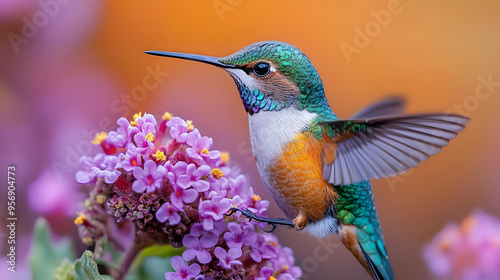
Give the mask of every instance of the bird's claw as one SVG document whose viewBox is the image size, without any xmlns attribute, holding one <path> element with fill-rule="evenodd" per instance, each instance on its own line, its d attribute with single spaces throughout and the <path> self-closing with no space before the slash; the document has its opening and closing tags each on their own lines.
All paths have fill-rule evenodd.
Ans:
<svg viewBox="0 0 500 280">
<path fill-rule="evenodd" d="M 274 219 L 263 217 L 258 216 L 248 210 L 248 209 L 244 210 L 234 207 L 232 208 L 231 208 L 229 213 L 225 215 L 229 216 L 233 215 L 235 212 L 239 211 L 244 215 L 251 221 L 252 219 L 257 221 L 260 222 L 265 222 L 272 226 L 272 227 L 269 231 L 265 230 L 263 231 L 270 233 L 274 231 L 276 229 L 277 225 L 282 225 L 291 227 L 295 227 L 292 221 L 284 219 Z"/>
</svg>

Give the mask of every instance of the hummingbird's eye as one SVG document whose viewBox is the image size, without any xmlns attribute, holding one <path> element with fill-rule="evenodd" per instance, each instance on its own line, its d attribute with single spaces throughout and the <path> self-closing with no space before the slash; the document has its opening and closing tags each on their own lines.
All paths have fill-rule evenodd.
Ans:
<svg viewBox="0 0 500 280">
<path fill-rule="evenodd" d="M 265 62 L 260 62 L 256 64 L 255 64 L 253 68 L 253 72 L 259 77 L 263 77 L 270 73 L 270 67 L 269 63 Z"/>
</svg>

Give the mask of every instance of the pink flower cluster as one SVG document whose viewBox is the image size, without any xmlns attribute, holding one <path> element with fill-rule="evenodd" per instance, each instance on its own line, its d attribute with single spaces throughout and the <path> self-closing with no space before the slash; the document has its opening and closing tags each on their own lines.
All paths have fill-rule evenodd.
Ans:
<svg viewBox="0 0 500 280">
<path fill-rule="evenodd" d="M 101 224 L 106 222 L 105 213 L 119 223 L 126 221 L 136 224 L 136 236 L 150 243 L 166 243 L 176 247 L 185 246 L 184 254 L 172 258 L 171 263 L 176 272 L 166 272 L 166 279 L 298 279 L 302 273 L 299 267 L 294 266 L 293 250 L 281 246 L 274 235 L 264 232 L 258 222 L 250 221 L 239 212 L 227 217 L 231 207 L 249 210 L 258 216 L 265 216 L 269 203 L 255 194 L 237 168 L 228 164 L 229 154 L 211 150 L 212 139 L 201 135 L 192 123 L 166 113 L 160 125 L 151 114 L 135 115 L 132 121 L 120 117 L 116 131 L 96 135 L 95 143 L 100 144 L 104 152 L 92 157 L 82 157 L 82 169 L 76 175 L 77 181 L 84 184 L 96 182 L 86 205 L 86 209 L 75 221 L 85 242 L 92 243 L 106 235 Z"/>
<path fill-rule="evenodd" d="M 455 223 L 450 223 L 433 238 L 424 248 L 423 255 L 432 273 L 440 278 L 476 280 L 483 279 L 500 279 L 500 220 L 477 209 L 474 213 L 464 219 L 460 225 Z"/>
</svg>

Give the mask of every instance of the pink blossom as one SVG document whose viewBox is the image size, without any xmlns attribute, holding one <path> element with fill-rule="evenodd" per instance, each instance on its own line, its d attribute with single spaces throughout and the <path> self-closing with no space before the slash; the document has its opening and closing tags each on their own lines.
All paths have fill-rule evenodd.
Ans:
<svg viewBox="0 0 500 280">
<path fill-rule="evenodd" d="M 179 223 L 181 218 L 178 212 L 179 211 L 181 211 L 172 204 L 168 202 L 166 202 L 159 208 L 155 215 L 158 221 L 162 223 L 166 222 L 167 220 L 169 221 L 169 225 L 175 225 Z"/>
<path fill-rule="evenodd" d="M 183 243 L 188 249 L 183 252 L 182 256 L 186 261 L 190 261 L 196 258 L 200 263 L 205 264 L 209 263 L 212 258 L 210 253 L 206 250 L 216 245 L 219 238 L 214 234 L 209 233 L 203 236 L 199 239 L 196 237 L 189 234 L 183 237 Z"/>
<path fill-rule="evenodd" d="M 241 257 L 242 253 L 241 249 L 239 248 L 234 248 L 230 249 L 227 251 L 220 247 L 216 247 L 214 251 L 215 256 L 219 259 L 219 266 L 223 266 L 222 267 L 227 269 L 231 269 L 231 266 L 236 265 L 242 265 L 241 261 L 237 260 L 237 258 Z"/>
<path fill-rule="evenodd" d="M 172 266 L 175 270 L 177 272 L 166 272 L 165 276 L 167 280 L 187 280 L 192 279 L 199 275 L 200 271 L 200 267 L 199 265 L 195 263 L 188 266 L 181 257 L 177 256 L 174 256 L 171 261 Z"/>
<path fill-rule="evenodd" d="M 228 226 L 229 231 L 224 234 L 224 238 L 227 243 L 229 248 L 240 248 L 244 245 L 249 246 L 253 244 L 256 240 L 257 236 L 254 231 L 254 225 L 249 223 L 250 224 L 241 224 L 230 222 Z"/>
<path fill-rule="evenodd" d="M 149 160 L 144 163 L 144 170 L 140 167 L 134 167 L 133 170 L 134 177 L 138 180 L 134 181 L 132 188 L 136 192 L 141 193 L 145 191 L 151 192 L 160 187 L 164 176 L 166 174 L 166 170 L 164 166 L 157 166 L 155 162 L 151 160 Z"/>
<path fill-rule="evenodd" d="M 86 222 L 79 224 L 79 232 L 86 242 L 100 240 L 110 232 L 105 232 L 109 227 L 103 223 L 110 220 L 106 215 L 110 215 L 118 224 L 126 220 L 135 226 L 136 236 L 149 244 L 152 240 L 162 244 L 170 244 L 174 247 L 187 247 L 182 255 L 187 264 L 179 257 L 172 258 L 171 263 L 176 272 L 169 272 L 164 275 L 168 279 L 254 279 L 270 270 L 276 279 L 295 279 L 301 276 L 300 268 L 295 266 L 291 249 L 281 246 L 273 235 L 263 231 L 264 225 L 254 220 L 250 221 L 239 212 L 226 217 L 231 207 L 246 209 L 264 217 L 269 203 L 256 195 L 237 166 L 228 164 L 220 158 L 220 152 L 210 150 L 212 143 L 211 138 L 201 136 L 198 130 L 182 119 L 167 116 L 159 125 L 152 115 L 146 114 L 141 117 L 138 113 L 131 122 L 120 117 L 117 130 L 108 133 L 107 144 L 115 147 L 107 150 L 101 145 L 104 152 L 93 158 L 88 157 L 82 158 L 82 169 L 76 176 L 81 183 L 95 182 L 94 187 L 84 213 Z M 105 179 L 107 183 L 102 180 L 95 180 L 96 177 Z"/>
<path fill-rule="evenodd" d="M 423 255 L 432 273 L 438 277 L 442 278 L 459 279 L 500 279 L 500 219 L 489 215 L 480 210 L 476 210 L 462 221 L 461 224 L 450 223 L 433 238 L 424 248 Z"/>
<path fill-rule="evenodd" d="M 203 226 L 205 230 L 209 230 L 213 229 L 214 221 L 218 221 L 223 219 L 223 215 L 227 213 L 230 209 L 231 205 L 228 199 L 221 196 L 215 197 L 210 200 L 207 200 L 200 202 L 199 209 L 200 217 L 204 218 Z"/>
</svg>

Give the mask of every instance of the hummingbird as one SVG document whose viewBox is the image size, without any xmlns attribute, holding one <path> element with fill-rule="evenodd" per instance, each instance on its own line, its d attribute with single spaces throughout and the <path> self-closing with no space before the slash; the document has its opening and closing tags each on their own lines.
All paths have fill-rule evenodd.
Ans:
<svg viewBox="0 0 500 280">
<path fill-rule="evenodd" d="M 274 229 L 277 224 L 292 226 L 319 238 L 336 235 L 374 279 L 394 279 L 394 273 L 390 263 L 374 201 L 370 180 L 398 175 L 407 171 L 438 152 L 462 131 L 470 118 L 461 115 L 437 113 L 402 115 L 403 101 L 399 98 L 385 99 L 365 109 L 348 119 L 339 119 L 329 106 L 319 74 L 307 56 L 292 44 L 276 41 L 263 41 L 248 45 L 230 56 L 218 57 L 181 53 L 146 50 L 146 54 L 190 60 L 209 64 L 225 70 L 235 81 L 244 109 L 248 115 L 252 150 L 262 181 L 288 219 L 274 219 L 259 217 L 244 209 L 238 209 L 248 217 L 272 224 Z"/>
</svg>

